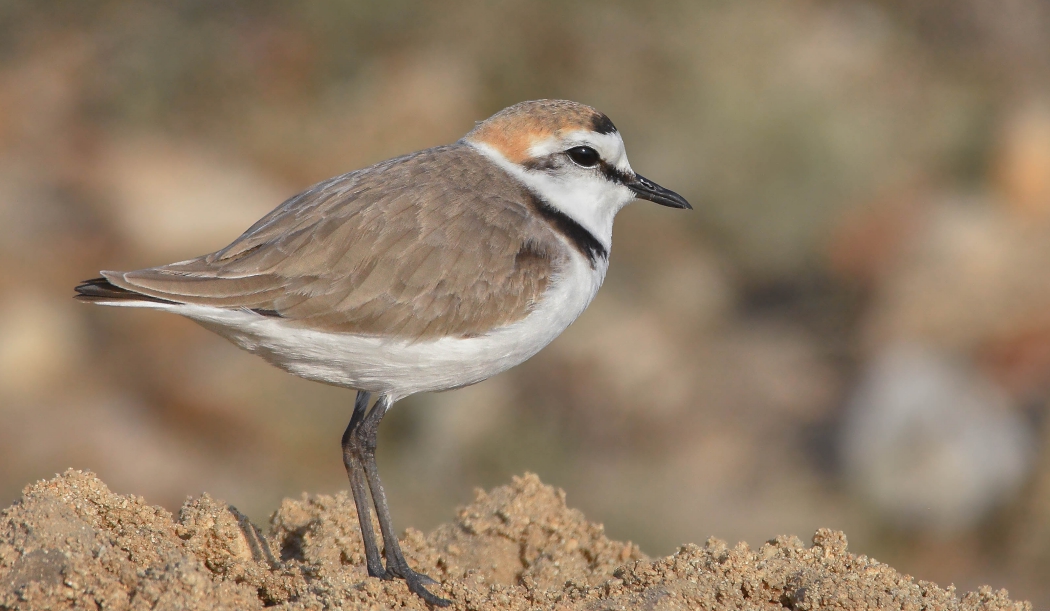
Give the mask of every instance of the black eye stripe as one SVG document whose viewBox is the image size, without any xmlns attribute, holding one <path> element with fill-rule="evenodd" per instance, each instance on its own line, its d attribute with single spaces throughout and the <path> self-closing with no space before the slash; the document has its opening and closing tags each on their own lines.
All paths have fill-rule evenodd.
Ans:
<svg viewBox="0 0 1050 611">
<path fill-rule="evenodd" d="M 607 180 L 624 185 L 630 178 L 627 173 L 604 161 L 601 161 L 600 166 L 600 170 Z"/>
<path fill-rule="evenodd" d="M 554 171 L 558 168 L 561 155 L 564 154 L 567 156 L 568 150 L 563 153 L 555 153 L 547 156 L 526 161 L 522 164 L 526 169 L 534 171 Z M 625 184 L 634 178 L 608 162 L 599 159 L 596 165 L 598 169 L 605 178 L 611 182 Z M 644 178 L 647 188 L 653 188 L 654 184 Z"/>
<path fill-rule="evenodd" d="M 558 153 L 547 156 L 528 160 L 521 164 L 526 168 L 535 171 L 549 171 L 554 170 L 559 167 Z"/>
</svg>

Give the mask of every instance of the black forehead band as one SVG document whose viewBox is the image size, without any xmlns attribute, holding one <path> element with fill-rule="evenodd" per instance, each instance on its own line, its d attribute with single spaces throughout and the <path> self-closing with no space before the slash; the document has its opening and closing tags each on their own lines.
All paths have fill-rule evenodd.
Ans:
<svg viewBox="0 0 1050 611">
<path fill-rule="evenodd" d="M 592 122 L 591 127 L 594 132 L 601 134 L 610 134 L 616 132 L 617 130 L 613 123 L 607 116 L 602 113 L 598 113 L 592 117 Z"/>
</svg>

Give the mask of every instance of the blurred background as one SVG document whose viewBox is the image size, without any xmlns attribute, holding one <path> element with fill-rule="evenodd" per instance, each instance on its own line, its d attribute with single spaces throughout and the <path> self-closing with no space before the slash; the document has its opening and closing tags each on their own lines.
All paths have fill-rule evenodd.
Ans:
<svg viewBox="0 0 1050 611">
<path fill-rule="evenodd" d="M 592 307 L 562 336 L 530 362 L 475 387 L 407 399 L 384 421 L 379 458 L 398 528 L 431 529 L 472 498 L 473 487 L 491 487 L 527 470 L 567 490 L 569 503 L 653 556 L 711 536 L 756 544 L 781 533 L 808 537 L 818 526 L 845 529 L 852 548 L 915 576 L 968 589 L 986 582 L 1045 607 L 1050 601 L 1050 186 L 1050 4 L 1037 0 L 648 2 L 305 2 L 184 0 L 165 2 L 0 1 L 0 285 L 0 505 L 14 502 L 24 485 L 69 467 L 94 469 L 112 488 L 176 510 L 187 495 L 208 491 L 264 522 L 283 496 L 346 489 L 338 444 L 354 395 L 281 373 L 188 321 L 162 313 L 89 307 L 71 300 L 73 285 L 103 269 L 131 269 L 171 262 L 218 249 L 287 197 L 319 180 L 420 148 L 451 142 L 498 109 L 527 98 L 571 98 L 603 109 L 621 129 L 635 169 L 689 198 L 697 211 L 685 214 L 638 201 L 619 215 L 609 278 Z"/>
</svg>

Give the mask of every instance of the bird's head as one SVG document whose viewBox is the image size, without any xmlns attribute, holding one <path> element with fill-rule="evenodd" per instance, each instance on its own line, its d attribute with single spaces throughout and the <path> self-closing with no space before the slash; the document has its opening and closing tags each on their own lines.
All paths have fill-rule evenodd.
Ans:
<svg viewBox="0 0 1050 611">
<path fill-rule="evenodd" d="M 612 121 L 604 114 L 589 106 L 566 100 L 539 100 L 520 103 L 505 109 L 479 124 L 465 137 L 465 141 L 522 181 L 548 204 L 567 214 L 605 242 L 611 239 L 612 220 L 617 212 L 636 197 L 670 207 L 692 209 L 687 199 L 635 173 L 628 161 L 623 141 Z"/>
</svg>

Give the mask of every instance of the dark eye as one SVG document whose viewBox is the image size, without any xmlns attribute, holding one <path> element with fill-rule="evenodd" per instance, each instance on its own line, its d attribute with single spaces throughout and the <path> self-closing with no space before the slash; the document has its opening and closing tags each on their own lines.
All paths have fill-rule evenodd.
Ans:
<svg viewBox="0 0 1050 611">
<path fill-rule="evenodd" d="M 573 162 L 583 167 L 594 167 L 600 160 L 600 154 L 594 149 L 587 146 L 578 146 L 567 150 L 567 154 Z"/>
</svg>

